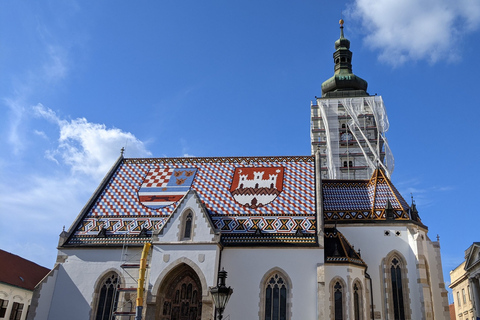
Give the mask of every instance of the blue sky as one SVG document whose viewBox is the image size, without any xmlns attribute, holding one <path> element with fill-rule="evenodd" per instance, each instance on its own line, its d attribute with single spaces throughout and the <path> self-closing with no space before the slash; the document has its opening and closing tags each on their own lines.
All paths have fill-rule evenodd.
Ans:
<svg viewBox="0 0 480 320">
<path fill-rule="evenodd" d="M 466 0 L 236 1 L 183 1 L 123 1 L 3 1 L 0 5 L 0 233 L 0 247 L 50 268 L 54 264 L 59 233 L 70 225 L 125 146 L 127 157 L 306 155 L 310 153 L 309 123 L 310 101 L 321 94 L 321 83 L 332 75 L 334 42 L 339 37 L 338 20 L 344 15 L 346 37 L 350 39 L 353 53 L 353 72 L 369 82 L 369 93 L 383 95 L 390 122 L 388 137 L 396 162 L 392 180 L 408 201 L 412 192 L 421 217 L 429 229 L 430 239 L 440 235 L 445 282 L 449 282 L 448 272 L 462 262 L 464 250 L 477 238 L 480 216 L 476 211 L 480 177 L 476 167 L 480 155 L 476 140 L 480 133 L 477 122 L 480 116 L 476 87 L 480 68 L 479 59 L 480 1 Z"/>
</svg>

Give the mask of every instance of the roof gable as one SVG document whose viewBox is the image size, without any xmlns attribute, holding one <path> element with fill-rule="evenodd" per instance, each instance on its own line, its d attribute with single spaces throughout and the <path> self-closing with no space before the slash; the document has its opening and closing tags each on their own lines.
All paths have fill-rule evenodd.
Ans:
<svg viewBox="0 0 480 320">
<path fill-rule="evenodd" d="M 214 241 L 214 237 L 215 231 L 214 226 L 205 208 L 201 202 L 196 191 L 190 190 L 183 198 L 169 217 L 164 227 L 156 232 L 154 232 L 154 240 L 164 242 L 176 242 L 180 241 L 199 242 L 203 242 Z M 191 228 L 191 235 L 187 240 L 184 237 L 186 217 L 187 214 L 191 214 L 192 221 Z"/>
<path fill-rule="evenodd" d="M 410 220 L 409 210 L 410 208 L 398 191 L 381 169 L 376 169 L 373 174 L 370 180 L 323 180 L 322 185 L 324 216 L 325 221 L 368 220 L 380 220 L 385 219 L 385 210 L 387 206 L 387 202 L 390 201 L 395 215 L 395 219 L 406 220 Z"/>
<path fill-rule="evenodd" d="M 480 261 L 480 243 L 476 242 L 474 242 L 467 250 L 465 257 L 465 270 L 469 271 L 471 269 L 477 265 Z"/>
</svg>

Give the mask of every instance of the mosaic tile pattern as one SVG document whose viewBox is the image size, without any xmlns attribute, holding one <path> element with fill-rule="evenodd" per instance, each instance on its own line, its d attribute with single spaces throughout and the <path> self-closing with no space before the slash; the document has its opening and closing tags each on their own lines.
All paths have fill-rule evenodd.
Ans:
<svg viewBox="0 0 480 320">
<path fill-rule="evenodd" d="M 368 219 L 373 220 L 385 219 L 385 209 L 389 200 L 392 205 L 396 219 L 410 219 L 409 210 L 410 208 L 398 191 L 385 176 L 381 170 L 377 169 L 370 180 L 324 180 L 322 183 L 324 216 L 324 220 L 364 220 Z"/>
<path fill-rule="evenodd" d="M 314 232 L 315 226 L 314 162 L 312 157 L 301 157 L 222 158 L 169 158 L 147 159 L 124 159 L 84 217 L 78 226 L 72 241 L 79 241 L 82 237 L 86 238 L 98 235 L 102 228 L 106 229 L 108 235 L 138 235 L 144 227 L 150 234 L 154 230 L 161 229 L 179 202 L 157 209 L 146 207 L 139 201 L 138 192 L 144 181 L 149 171 L 170 172 L 178 168 L 196 168 L 197 172 L 191 186 L 197 193 L 216 225 L 225 233 L 238 233 L 253 232 L 253 227 L 263 229 L 267 232 L 294 233 L 298 227 L 308 232 Z M 235 201 L 230 192 L 234 170 L 241 167 L 280 167 L 284 168 L 283 190 L 274 201 L 264 206 L 253 209 L 242 205 Z M 261 216 L 261 222 L 251 217 Z M 292 219 L 297 215 L 301 219 Z"/>
</svg>

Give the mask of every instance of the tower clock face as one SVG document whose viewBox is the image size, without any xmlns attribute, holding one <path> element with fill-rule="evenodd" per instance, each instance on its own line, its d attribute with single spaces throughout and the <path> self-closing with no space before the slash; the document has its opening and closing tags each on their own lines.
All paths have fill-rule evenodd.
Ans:
<svg viewBox="0 0 480 320">
<path fill-rule="evenodd" d="M 341 140 L 344 141 L 348 141 L 353 140 L 353 137 L 351 133 L 343 133 L 341 136 Z"/>
</svg>

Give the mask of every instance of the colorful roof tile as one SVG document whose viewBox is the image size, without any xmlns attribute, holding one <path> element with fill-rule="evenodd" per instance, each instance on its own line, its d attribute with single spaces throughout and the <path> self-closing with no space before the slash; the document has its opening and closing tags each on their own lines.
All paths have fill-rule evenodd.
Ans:
<svg viewBox="0 0 480 320">
<path fill-rule="evenodd" d="M 143 242 L 139 235 L 144 228 L 151 235 L 152 231 L 162 229 L 170 215 L 190 188 L 195 190 L 210 216 L 215 226 L 224 233 L 254 233 L 258 228 L 267 233 L 295 233 L 299 227 L 308 233 L 315 233 L 314 157 L 308 156 L 294 157 L 167 158 L 120 159 L 80 215 L 70 234 L 68 244 L 111 244 L 126 240 L 133 242 Z"/>
<path fill-rule="evenodd" d="M 324 254 L 326 263 L 354 264 L 362 266 L 367 266 L 361 257 L 359 252 L 355 251 L 353 246 L 349 243 L 342 233 L 335 228 L 325 228 L 324 233 L 325 245 L 325 249 Z"/>
<path fill-rule="evenodd" d="M 386 176 L 380 168 L 374 171 L 371 180 L 323 180 L 322 183 L 324 218 L 325 221 L 371 220 L 385 220 L 385 209 L 389 200 L 393 208 L 395 219 L 404 220 L 410 220 L 410 208 L 398 191 Z"/>
</svg>

